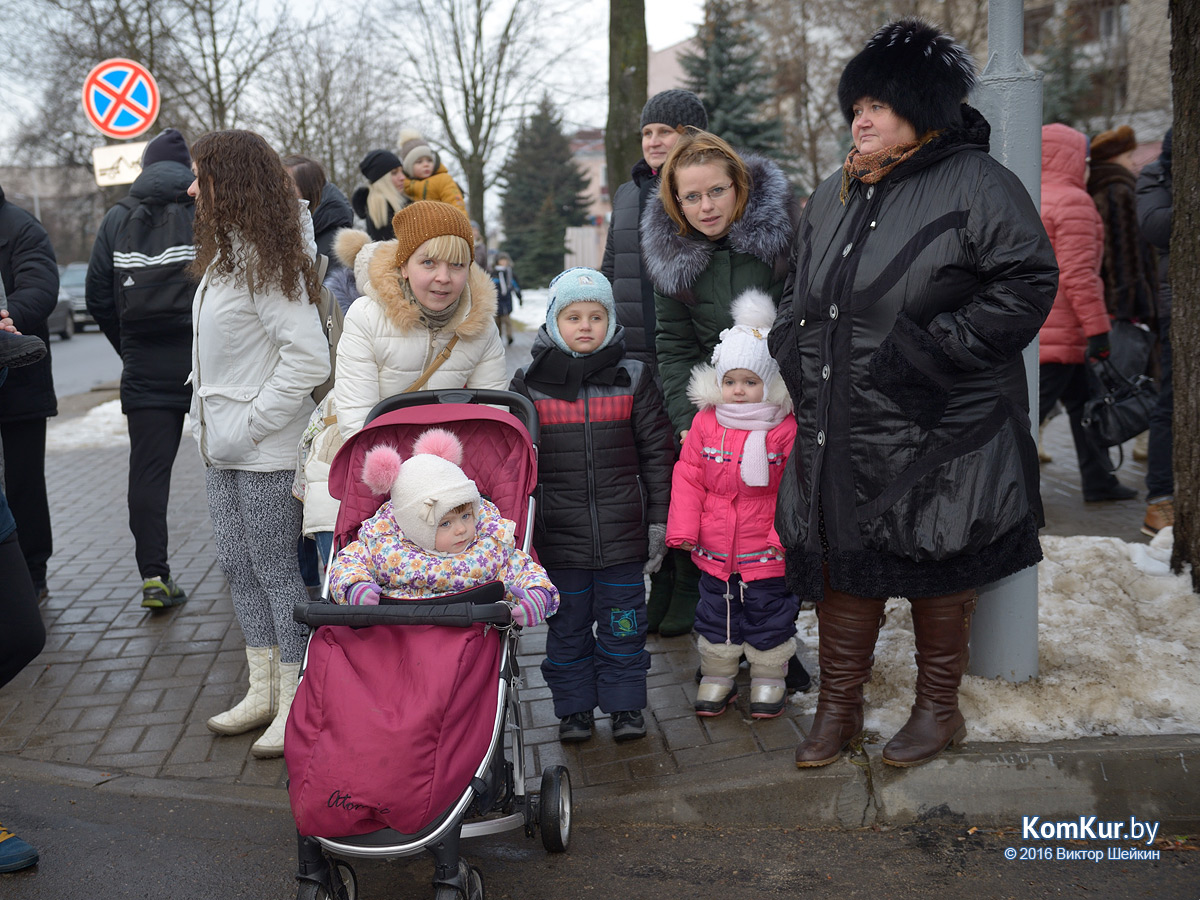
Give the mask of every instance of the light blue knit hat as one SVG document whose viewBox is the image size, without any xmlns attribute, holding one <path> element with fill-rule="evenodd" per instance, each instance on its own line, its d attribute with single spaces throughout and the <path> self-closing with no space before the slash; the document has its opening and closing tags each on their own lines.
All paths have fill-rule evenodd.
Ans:
<svg viewBox="0 0 1200 900">
<path fill-rule="evenodd" d="M 557 347 L 572 356 L 577 357 L 588 355 L 571 350 L 562 338 L 557 322 L 558 315 L 572 303 L 592 301 L 601 304 L 608 313 L 608 327 L 604 339 L 591 353 L 604 348 L 611 342 L 617 326 L 614 300 L 611 286 L 607 278 L 597 270 L 585 267 L 572 267 L 557 275 L 549 284 L 549 302 L 547 307 L 546 324 L 547 333 Z"/>
</svg>

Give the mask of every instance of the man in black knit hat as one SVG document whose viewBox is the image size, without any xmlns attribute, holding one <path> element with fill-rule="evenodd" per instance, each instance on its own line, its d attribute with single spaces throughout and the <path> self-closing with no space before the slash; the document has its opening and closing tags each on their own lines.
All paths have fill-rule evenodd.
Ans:
<svg viewBox="0 0 1200 900">
<path fill-rule="evenodd" d="M 148 144 L 143 154 L 142 171 L 126 196 L 104 216 L 95 241 L 86 279 L 87 308 L 123 361 L 120 394 L 130 436 L 128 503 L 130 528 L 135 538 L 135 555 L 143 586 L 142 606 L 161 610 L 186 602 L 186 593 L 173 582 L 167 558 L 167 510 L 171 475 L 192 393 L 187 379 L 191 368 L 191 307 L 196 285 L 188 270 L 194 258 L 193 234 L 194 202 L 186 193 L 194 178 L 187 144 L 180 132 L 169 127 Z"/>
</svg>

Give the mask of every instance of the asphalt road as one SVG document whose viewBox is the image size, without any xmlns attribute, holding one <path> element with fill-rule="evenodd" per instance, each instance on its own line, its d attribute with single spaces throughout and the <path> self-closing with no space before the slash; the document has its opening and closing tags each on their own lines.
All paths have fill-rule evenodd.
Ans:
<svg viewBox="0 0 1200 900">
<path fill-rule="evenodd" d="M 588 827 L 586 806 L 577 804 L 571 844 L 566 854 L 550 855 L 519 831 L 464 843 L 464 856 L 482 870 L 489 900 L 600 900 L 606 896 L 626 900 L 741 900 L 745 898 L 812 898 L 826 900 L 937 898 L 1054 898 L 1194 900 L 1200 895 L 1200 855 L 1193 849 L 1168 849 L 1162 842 L 1160 861 L 1006 861 L 1004 849 L 1022 845 L 1015 833 L 970 832 L 965 823 L 924 824 L 883 831 L 847 832 L 803 829 L 726 829 L 654 826 Z M 112 786 L 99 788 L 5 777 L 0 778 L 0 820 L 38 847 L 42 858 L 37 868 L 0 877 L 0 897 L 13 900 L 78 900 L 105 897 L 169 900 L 293 898 L 294 832 L 289 813 L 279 808 L 129 796 Z M 422 856 L 404 860 L 355 862 L 361 900 L 431 899 L 432 859 Z M 1091 849 L 1086 842 L 1071 842 L 1069 849 Z"/>
<path fill-rule="evenodd" d="M 86 333 L 78 331 L 68 342 L 52 336 L 51 345 L 52 366 L 56 393 L 60 398 L 88 392 L 100 385 L 114 382 L 119 379 L 122 367 L 120 358 L 105 337 L 92 325 Z"/>
</svg>

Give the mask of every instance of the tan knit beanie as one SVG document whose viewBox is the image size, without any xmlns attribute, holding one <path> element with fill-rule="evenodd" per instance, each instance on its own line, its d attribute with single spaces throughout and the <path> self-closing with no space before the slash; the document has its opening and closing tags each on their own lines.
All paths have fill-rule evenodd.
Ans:
<svg viewBox="0 0 1200 900">
<path fill-rule="evenodd" d="M 397 266 L 404 266 L 413 254 L 425 241 L 438 236 L 459 236 L 471 247 L 474 239 L 469 219 L 466 214 L 453 205 L 438 201 L 422 201 L 412 202 L 394 215 L 392 223 L 397 244 L 396 261 Z"/>
</svg>

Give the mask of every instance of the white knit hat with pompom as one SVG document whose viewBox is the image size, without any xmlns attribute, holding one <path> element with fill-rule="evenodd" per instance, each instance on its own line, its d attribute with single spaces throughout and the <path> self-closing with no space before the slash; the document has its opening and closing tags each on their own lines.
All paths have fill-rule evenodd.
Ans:
<svg viewBox="0 0 1200 900">
<path fill-rule="evenodd" d="M 393 505 L 393 515 L 404 536 L 426 550 L 435 550 L 437 523 L 453 510 L 468 503 L 473 504 L 477 515 L 480 496 L 477 486 L 460 468 L 463 456 L 463 447 L 455 435 L 443 429 L 430 429 L 419 436 L 413 446 L 413 456 L 402 462 L 396 449 L 386 445 L 376 446 L 365 455 L 362 481 L 378 494 L 390 493 Z"/>
<path fill-rule="evenodd" d="M 731 308 L 734 326 L 721 332 L 720 341 L 714 349 L 711 359 L 719 385 L 727 372 L 736 369 L 745 369 L 754 373 L 763 381 L 764 391 L 768 391 L 779 372 L 778 364 L 771 355 L 766 341 L 776 315 L 775 305 L 768 293 L 750 288 L 735 299 Z"/>
</svg>

